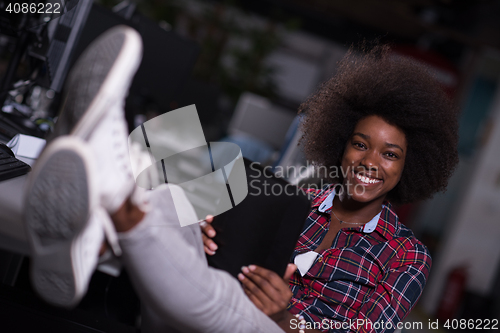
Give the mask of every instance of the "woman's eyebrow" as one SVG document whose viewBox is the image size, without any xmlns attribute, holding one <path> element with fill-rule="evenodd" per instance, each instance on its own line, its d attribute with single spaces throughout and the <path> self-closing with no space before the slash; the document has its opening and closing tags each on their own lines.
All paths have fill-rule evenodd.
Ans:
<svg viewBox="0 0 500 333">
<path fill-rule="evenodd" d="M 356 132 L 352 134 L 352 136 L 356 136 L 356 135 L 361 137 L 362 138 L 366 140 L 369 140 L 370 138 L 370 136 L 366 134 L 360 132 Z M 404 151 L 402 147 L 396 144 L 386 142 L 385 144 L 387 147 L 391 147 L 399 149 L 404 153 Z"/>
<path fill-rule="evenodd" d="M 404 152 L 404 150 L 400 146 L 396 144 L 388 143 L 386 141 L 385 145 L 386 143 L 386 146 L 400 149 L 403 154 Z"/>
<path fill-rule="evenodd" d="M 370 139 L 370 136 L 362 133 L 360 132 L 356 132 L 351 135 L 353 136 L 357 135 L 359 136 L 366 140 Z"/>
</svg>

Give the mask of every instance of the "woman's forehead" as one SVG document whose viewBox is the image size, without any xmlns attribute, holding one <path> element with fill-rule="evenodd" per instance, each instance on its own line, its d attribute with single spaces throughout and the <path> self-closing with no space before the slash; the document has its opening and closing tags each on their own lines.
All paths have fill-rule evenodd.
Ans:
<svg viewBox="0 0 500 333">
<path fill-rule="evenodd" d="M 402 145 L 406 148 L 406 137 L 404 133 L 401 129 L 396 126 L 389 123 L 379 116 L 372 115 L 361 119 L 357 123 L 353 132 L 353 135 L 359 136 L 367 140 L 378 141 L 382 141 L 389 144 Z"/>
</svg>

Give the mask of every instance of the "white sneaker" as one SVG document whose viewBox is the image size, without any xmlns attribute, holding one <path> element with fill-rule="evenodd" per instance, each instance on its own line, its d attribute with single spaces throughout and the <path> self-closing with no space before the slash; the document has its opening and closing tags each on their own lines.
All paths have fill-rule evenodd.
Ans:
<svg viewBox="0 0 500 333">
<path fill-rule="evenodd" d="M 83 139 L 89 143 L 94 154 L 98 170 L 98 178 L 100 198 L 100 203 L 110 214 L 114 213 L 133 192 L 135 188 L 135 181 L 133 177 L 128 150 L 128 128 L 124 116 L 123 105 L 131 82 L 141 60 L 142 46 L 140 35 L 134 29 L 124 26 L 118 26 L 109 30 L 95 40 L 80 57 L 72 69 L 65 84 L 65 94 L 61 111 L 54 132 L 54 136 L 65 135 L 73 135 Z"/>
<path fill-rule="evenodd" d="M 100 220 L 103 211 L 99 209 L 95 192 L 95 183 L 92 156 L 87 145 L 77 138 L 62 137 L 53 141 L 43 152 L 32 171 L 27 187 L 25 202 L 25 225 L 32 252 L 31 273 L 33 286 L 40 296 L 53 305 L 68 307 L 76 305 L 86 292 L 88 282 L 96 266 L 100 249 L 104 240 L 104 235 Z"/>
<path fill-rule="evenodd" d="M 69 307 L 76 305 L 86 291 L 92 273 L 96 266 L 99 251 L 105 236 L 114 253 L 120 255 L 117 236 L 108 213 L 114 213 L 128 197 L 134 194 L 135 182 L 132 174 L 128 150 L 128 133 L 123 110 L 123 105 L 129 86 L 141 60 L 142 44 L 139 34 L 129 27 L 119 26 L 109 30 L 94 41 L 82 54 L 72 69 L 65 83 L 65 94 L 61 111 L 53 136 L 34 167 L 26 199 L 26 223 L 33 252 L 32 281 L 37 291 L 44 299 L 52 304 Z M 68 172 L 69 177 L 63 172 L 70 163 L 80 166 L 77 172 Z M 70 156 L 66 162 L 64 156 Z"/>
</svg>

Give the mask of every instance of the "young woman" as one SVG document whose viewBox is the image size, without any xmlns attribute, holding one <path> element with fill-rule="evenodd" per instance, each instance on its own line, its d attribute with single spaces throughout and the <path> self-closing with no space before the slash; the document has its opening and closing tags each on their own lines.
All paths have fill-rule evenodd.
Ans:
<svg viewBox="0 0 500 333">
<path fill-rule="evenodd" d="M 289 290 L 283 287 L 287 283 L 273 273 L 257 266 L 244 267 L 240 279 L 253 303 L 267 314 L 281 317 L 281 327 L 288 331 L 297 332 L 299 321 L 307 331 L 366 331 L 393 332 L 418 301 L 426 282 L 431 266 L 431 260 L 428 250 L 398 218 L 391 204 L 402 204 L 430 198 L 434 193 L 444 190 L 458 160 L 457 150 L 458 132 L 457 114 L 438 84 L 425 69 L 408 59 L 392 54 L 387 46 L 378 46 L 361 56 L 350 51 L 339 65 L 338 72 L 299 108 L 304 115 L 302 142 L 307 159 L 328 168 L 332 183 L 320 190 L 307 190 L 312 197 L 312 208 L 291 259 L 298 267 L 289 282 Z M 204 229 L 205 251 L 210 254 L 215 244 L 209 239 L 214 233 L 208 224 Z"/>
</svg>

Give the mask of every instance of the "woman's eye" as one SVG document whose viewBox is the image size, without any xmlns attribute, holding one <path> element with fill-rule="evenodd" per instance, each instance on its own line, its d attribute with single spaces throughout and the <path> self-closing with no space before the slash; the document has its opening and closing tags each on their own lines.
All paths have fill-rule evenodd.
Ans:
<svg viewBox="0 0 500 333">
<path fill-rule="evenodd" d="M 387 155 L 385 156 L 388 156 L 390 158 L 398 158 L 398 157 L 395 153 L 389 152 L 385 154 Z"/>
<path fill-rule="evenodd" d="M 363 143 L 359 142 L 355 142 L 352 144 L 356 147 L 360 148 L 364 148 L 366 147 Z"/>
</svg>

